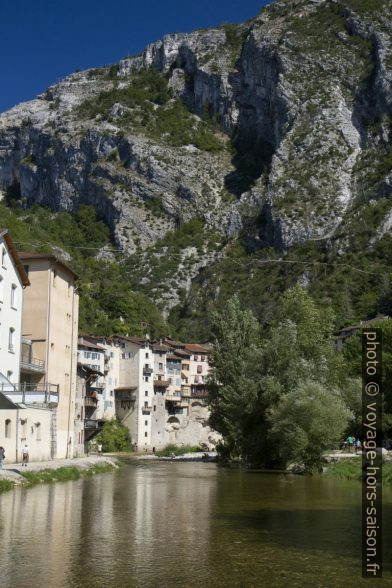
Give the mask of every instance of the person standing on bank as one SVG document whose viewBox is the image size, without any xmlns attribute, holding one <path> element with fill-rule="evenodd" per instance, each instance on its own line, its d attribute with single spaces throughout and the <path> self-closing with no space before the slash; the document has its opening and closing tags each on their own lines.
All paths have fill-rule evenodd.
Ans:
<svg viewBox="0 0 392 588">
<path fill-rule="evenodd" d="M 5 458 L 5 451 L 3 447 L 1 445 L 0 450 L 0 469 L 4 468 L 3 467 L 3 463 Z"/>
<path fill-rule="evenodd" d="M 29 454 L 27 444 L 26 444 L 23 449 L 22 455 L 23 453 L 23 457 L 22 468 L 23 466 L 27 467 L 29 460 Z"/>
<path fill-rule="evenodd" d="M 100 455 L 101 457 L 102 453 L 102 444 L 98 444 L 98 455 Z"/>
</svg>

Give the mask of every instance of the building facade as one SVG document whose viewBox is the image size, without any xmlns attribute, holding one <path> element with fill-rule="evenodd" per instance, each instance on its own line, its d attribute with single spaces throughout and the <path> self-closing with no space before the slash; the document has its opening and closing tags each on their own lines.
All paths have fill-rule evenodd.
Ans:
<svg viewBox="0 0 392 588">
<path fill-rule="evenodd" d="M 77 290 L 77 276 L 69 267 L 53 255 L 36 253 L 21 253 L 19 254 L 31 285 L 25 294 L 23 313 L 23 334 L 27 357 L 29 353 L 33 360 L 28 369 L 22 363 L 21 382 L 27 390 L 37 390 L 43 393 L 50 394 L 57 389 L 58 401 L 56 411 L 54 458 L 68 458 L 73 456 L 77 355 L 78 317 L 79 296 Z"/>
<path fill-rule="evenodd" d="M 28 277 L 17 253 L 11 237 L 7 230 L 3 228 L 0 232 L 0 372 L 11 384 L 19 383 L 23 308 L 23 289 L 30 285 Z"/>
</svg>

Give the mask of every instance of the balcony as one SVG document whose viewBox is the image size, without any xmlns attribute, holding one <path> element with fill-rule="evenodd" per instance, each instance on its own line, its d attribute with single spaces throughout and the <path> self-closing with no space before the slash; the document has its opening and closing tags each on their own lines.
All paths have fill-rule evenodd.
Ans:
<svg viewBox="0 0 392 588">
<path fill-rule="evenodd" d="M 134 392 L 129 390 L 117 391 L 116 389 L 115 393 L 115 397 L 116 401 L 127 402 L 135 402 L 136 400 L 136 392 Z"/>
<path fill-rule="evenodd" d="M 141 408 L 143 413 L 144 412 L 150 413 L 152 410 L 152 406 L 142 406 Z"/>
<path fill-rule="evenodd" d="M 90 388 L 95 389 L 101 390 L 105 388 L 105 383 L 101 382 L 90 383 L 89 386 Z"/>
<path fill-rule="evenodd" d="M 45 361 L 37 358 L 32 357 L 30 358 L 26 358 L 22 356 L 20 366 L 22 371 L 26 373 L 38 373 L 45 374 Z"/>
<path fill-rule="evenodd" d="M 165 397 L 165 400 L 171 402 L 176 402 L 180 403 L 182 399 L 181 398 L 181 392 L 175 392 L 171 394 L 167 394 Z"/>
<path fill-rule="evenodd" d="M 85 420 L 84 418 L 84 427 L 85 429 L 96 430 L 100 429 L 102 427 L 101 422 L 95 419 L 90 419 L 86 418 Z"/>
<path fill-rule="evenodd" d="M 146 365 L 143 368 L 143 375 L 145 375 L 149 376 L 153 373 L 153 369 L 150 366 Z"/>
<path fill-rule="evenodd" d="M 188 385 L 182 385 L 181 388 L 181 396 L 184 398 L 190 398 L 191 396 L 191 387 Z"/>
<path fill-rule="evenodd" d="M 97 406 L 97 399 L 92 397 L 93 396 L 85 396 L 84 401 L 85 407 L 92 408 L 94 408 L 94 410 Z"/>
<path fill-rule="evenodd" d="M 45 361 L 41 359 L 34 357 L 33 352 L 33 342 L 26 337 L 22 337 L 21 344 L 21 370 L 26 373 L 45 373 Z"/>
<path fill-rule="evenodd" d="M 154 387 L 159 388 L 166 388 L 170 385 L 169 381 L 165 380 L 161 380 L 157 379 L 159 380 L 154 380 L 153 383 Z"/>
<path fill-rule="evenodd" d="M 19 404 L 34 405 L 54 406 L 58 404 L 59 396 L 59 386 L 55 384 L 47 384 L 16 383 L 18 384 L 0 384 L 0 391 L 8 397 L 11 401 Z"/>
<path fill-rule="evenodd" d="M 200 384 L 198 385 L 192 385 L 191 390 L 191 398 L 198 399 L 204 399 L 208 398 L 209 394 L 208 395 L 208 390 L 205 384 Z"/>
</svg>

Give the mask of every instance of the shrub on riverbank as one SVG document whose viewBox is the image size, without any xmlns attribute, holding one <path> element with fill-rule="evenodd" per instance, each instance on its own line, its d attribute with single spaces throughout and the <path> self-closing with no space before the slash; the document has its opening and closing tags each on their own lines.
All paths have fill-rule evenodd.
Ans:
<svg viewBox="0 0 392 588">
<path fill-rule="evenodd" d="M 173 454 L 176 456 L 180 456 L 189 453 L 194 453 L 204 451 L 200 446 L 184 445 L 180 447 L 173 444 L 167 444 L 163 449 L 156 452 L 156 455 L 160 457 L 169 457 Z"/>
<path fill-rule="evenodd" d="M 102 443 L 104 452 L 110 452 L 108 453 L 131 451 L 131 439 L 129 431 L 126 427 L 116 420 L 114 418 L 113 420 L 105 422 L 102 431 L 95 437 L 96 443 Z"/>
</svg>

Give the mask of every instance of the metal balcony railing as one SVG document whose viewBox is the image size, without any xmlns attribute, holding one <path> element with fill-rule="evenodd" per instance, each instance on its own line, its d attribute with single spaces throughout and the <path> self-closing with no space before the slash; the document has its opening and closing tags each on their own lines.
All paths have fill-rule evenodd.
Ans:
<svg viewBox="0 0 392 588">
<path fill-rule="evenodd" d="M 20 383 L 14 384 L 0 384 L 0 391 L 16 403 L 28 404 L 32 404 L 57 405 L 59 400 L 59 385 L 46 383 L 42 384 Z"/>
<path fill-rule="evenodd" d="M 101 428 L 101 422 L 95 419 L 84 419 L 84 428 L 87 429 L 91 429 L 95 430 Z"/>
<path fill-rule="evenodd" d="M 115 399 L 118 401 L 136 402 L 136 394 L 135 392 L 127 391 L 116 391 L 115 394 Z"/>
<path fill-rule="evenodd" d="M 22 356 L 21 361 L 21 369 L 25 371 L 31 371 L 43 373 L 45 372 L 45 361 L 37 358 L 32 357 L 28 357 Z"/>
<path fill-rule="evenodd" d="M 162 380 L 156 379 L 158 380 L 154 380 L 153 383 L 154 387 L 162 387 L 167 388 L 170 384 L 168 380 Z"/>
<path fill-rule="evenodd" d="M 84 401 L 85 399 L 85 406 L 88 407 L 96 408 L 97 406 L 97 399 L 90 396 L 85 396 Z"/>
<path fill-rule="evenodd" d="M 143 368 L 143 374 L 146 375 L 151 375 L 153 373 L 153 369 L 150 366 L 146 365 Z"/>
</svg>

